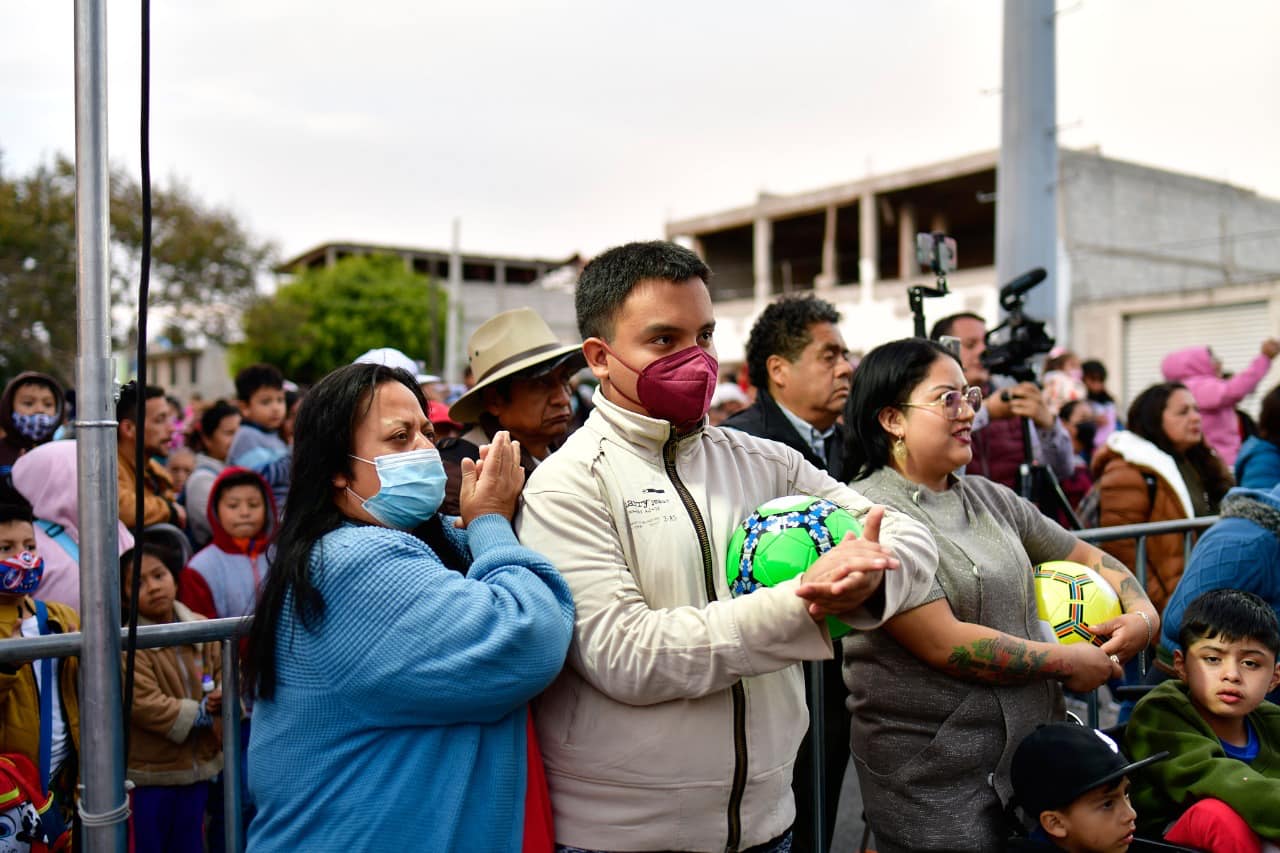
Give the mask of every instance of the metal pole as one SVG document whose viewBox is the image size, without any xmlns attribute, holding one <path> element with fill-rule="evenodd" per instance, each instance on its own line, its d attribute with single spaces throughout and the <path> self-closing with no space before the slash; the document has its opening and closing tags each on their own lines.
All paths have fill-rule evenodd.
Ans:
<svg viewBox="0 0 1280 853">
<path fill-rule="evenodd" d="M 1029 292 L 1024 309 L 1033 317 L 1054 321 L 1055 331 L 1063 331 L 1065 318 L 1058 318 L 1055 289 L 1066 284 L 1057 281 L 1057 195 L 1058 165 L 1056 131 L 1055 23 L 1054 0 L 1005 0 L 1003 9 L 1002 94 L 1001 144 L 997 177 L 996 241 L 997 279 L 1003 284 L 1030 268 L 1043 267 L 1051 273 L 1045 282 Z"/>
<path fill-rule="evenodd" d="M 74 0 L 77 279 L 78 283 L 77 443 L 81 610 L 84 640 L 80 669 L 81 744 L 80 769 L 83 791 L 80 807 L 84 848 L 91 853 L 122 853 L 126 848 L 127 800 L 125 796 L 120 656 L 120 599 L 118 566 L 116 429 L 109 327 L 109 176 L 107 126 L 106 0 Z"/>
<path fill-rule="evenodd" d="M 224 823 L 225 849 L 231 853 L 241 853 L 245 847 L 242 835 L 242 805 L 240 795 L 243 769 L 240 764 L 241 752 L 241 729 L 239 688 L 239 642 L 233 637 L 222 641 L 222 677 L 223 699 L 222 711 L 224 768 L 223 773 Z"/>
<path fill-rule="evenodd" d="M 822 663 L 818 661 L 809 661 L 804 664 L 808 679 L 808 699 L 810 706 L 811 779 L 813 811 L 811 815 L 813 842 L 818 853 L 827 853 L 825 842 L 825 705 Z"/>
<path fill-rule="evenodd" d="M 450 382 L 457 381 L 461 375 L 458 359 L 458 353 L 460 349 L 460 322 L 462 307 L 461 291 L 462 269 L 460 242 L 460 219 L 454 218 L 452 225 L 452 240 L 449 264 L 449 283 L 446 330 L 445 374 L 444 379 Z"/>
</svg>

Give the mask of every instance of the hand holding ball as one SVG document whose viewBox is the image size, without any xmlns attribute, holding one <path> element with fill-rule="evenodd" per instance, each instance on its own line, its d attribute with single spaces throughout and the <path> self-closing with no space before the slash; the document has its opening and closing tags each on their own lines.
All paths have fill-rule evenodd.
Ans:
<svg viewBox="0 0 1280 853">
<path fill-rule="evenodd" d="M 862 527 L 850 513 L 827 500 L 810 496 L 787 496 L 764 503 L 743 522 L 730 541 L 726 564 L 727 583 L 734 597 L 750 593 L 762 586 L 774 586 L 801 574 L 852 531 L 855 536 L 862 535 Z M 849 625 L 828 616 L 827 623 L 832 639 L 850 631 Z"/>
</svg>

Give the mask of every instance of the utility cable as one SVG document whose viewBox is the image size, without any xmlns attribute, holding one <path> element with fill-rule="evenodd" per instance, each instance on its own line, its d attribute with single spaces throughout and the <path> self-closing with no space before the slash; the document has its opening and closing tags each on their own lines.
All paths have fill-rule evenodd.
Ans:
<svg viewBox="0 0 1280 853">
<path fill-rule="evenodd" d="M 144 486 L 149 460 L 146 454 L 145 442 L 147 371 L 147 323 L 152 241 L 152 208 L 149 137 L 150 89 L 150 0 L 141 0 L 141 69 L 140 134 L 142 234 L 140 276 L 138 292 L 137 357 L 137 388 L 135 416 L 135 511 L 133 561 L 128 573 L 131 579 L 123 699 L 123 724 L 124 760 L 127 768 L 130 745 L 131 713 L 133 702 L 139 595 L 144 537 Z"/>
</svg>

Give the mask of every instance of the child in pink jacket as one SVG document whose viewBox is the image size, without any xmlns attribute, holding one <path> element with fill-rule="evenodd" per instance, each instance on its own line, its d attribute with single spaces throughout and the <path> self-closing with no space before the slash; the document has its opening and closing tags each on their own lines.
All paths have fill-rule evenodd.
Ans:
<svg viewBox="0 0 1280 853">
<path fill-rule="evenodd" d="M 1205 438 L 1230 469 L 1233 465 L 1242 442 L 1235 406 L 1256 387 L 1269 370 L 1271 361 L 1280 351 L 1280 341 L 1269 337 L 1261 343 L 1260 353 L 1243 369 L 1229 379 L 1222 378 L 1222 365 L 1208 346 L 1195 346 L 1174 351 L 1165 357 L 1161 366 L 1166 381 L 1183 383 L 1192 394 L 1200 410 Z"/>
</svg>

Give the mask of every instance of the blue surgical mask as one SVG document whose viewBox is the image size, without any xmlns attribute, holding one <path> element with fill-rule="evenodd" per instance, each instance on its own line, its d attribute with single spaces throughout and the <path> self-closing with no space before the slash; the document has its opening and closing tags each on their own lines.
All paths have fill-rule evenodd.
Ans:
<svg viewBox="0 0 1280 853">
<path fill-rule="evenodd" d="M 442 502 L 447 478 L 438 453 L 433 447 L 378 456 L 371 460 L 351 454 L 352 458 L 375 466 L 380 480 L 380 487 L 377 493 L 366 499 L 347 487 L 348 492 L 361 502 L 363 509 L 376 520 L 389 527 L 402 530 L 411 530 L 430 518 L 437 512 Z"/>
<path fill-rule="evenodd" d="M 38 412 L 29 414 L 23 414 L 13 413 L 12 419 L 18 432 L 33 442 L 39 443 L 51 438 L 58 424 L 57 417 L 46 413 Z"/>
<path fill-rule="evenodd" d="M 35 592 L 41 583 L 44 565 L 42 558 L 29 552 L 22 553 L 0 560 L 0 592 L 12 595 L 25 595 Z"/>
</svg>

